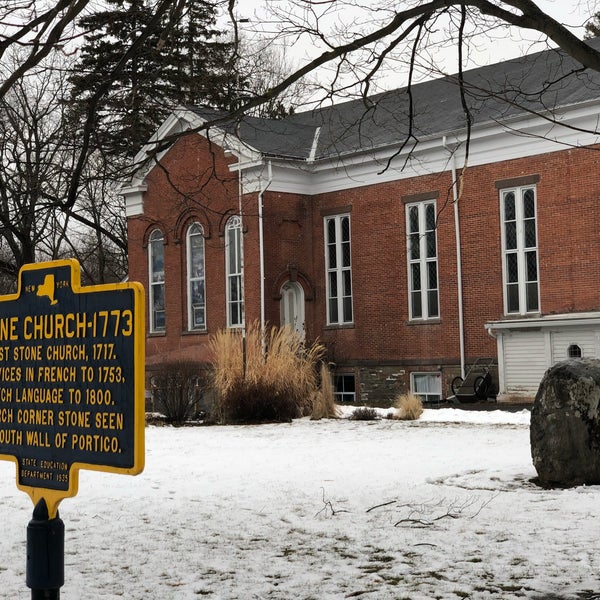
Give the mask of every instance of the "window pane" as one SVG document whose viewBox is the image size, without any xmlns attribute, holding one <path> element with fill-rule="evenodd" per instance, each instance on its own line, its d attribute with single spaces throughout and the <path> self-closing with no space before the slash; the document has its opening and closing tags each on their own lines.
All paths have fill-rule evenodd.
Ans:
<svg viewBox="0 0 600 600">
<path fill-rule="evenodd" d="M 236 303 L 231 303 L 230 306 L 230 316 L 229 314 L 230 325 L 234 326 L 242 324 L 241 323 L 241 319 L 239 313 L 239 305 Z"/>
<path fill-rule="evenodd" d="M 436 222 L 435 213 L 435 209 L 434 205 L 430 203 L 426 205 L 425 209 L 426 221 L 425 226 L 426 230 L 435 230 Z"/>
<path fill-rule="evenodd" d="M 152 329 L 156 330 L 165 328 L 165 309 L 164 288 L 164 284 L 155 284 L 151 286 L 152 302 L 152 311 L 153 325 Z"/>
<path fill-rule="evenodd" d="M 527 277 L 527 281 L 537 281 L 537 252 L 533 251 L 526 253 Z"/>
<path fill-rule="evenodd" d="M 334 245 L 328 245 L 327 249 L 328 253 L 328 268 L 331 269 L 335 269 L 337 265 L 336 248 Z"/>
<path fill-rule="evenodd" d="M 229 261 L 228 262 L 228 266 L 229 274 L 233 274 L 238 272 L 238 257 L 237 234 L 237 230 L 233 229 L 227 232 L 228 254 Z"/>
<path fill-rule="evenodd" d="M 341 220 L 341 241 L 344 242 L 349 242 L 350 238 L 350 222 L 348 217 L 342 217 Z"/>
<path fill-rule="evenodd" d="M 436 257 L 436 238 L 435 231 L 431 231 L 426 234 L 427 257 L 430 258 Z"/>
<path fill-rule="evenodd" d="M 412 291 L 416 291 L 421 289 L 421 270 L 420 263 L 416 263 L 411 265 L 411 271 L 412 277 L 411 281 L 412 285 Z"/>
<path fill-rule="evenodd" d="M 428 277 L 428 286 L 427 284 L 428 289 L 437 289 L 437 263 L 432 261 L 427 263 Z"/>
<path fill-rule="evenodd" d="M 192 281 L 191 288 L 191 300 L 192 304 L 196 305 L 204 303 L 204 281 L 202 280 Z"/>
<path fill-rule="evenodd" d="M 516 253 L 506 254 L 506 268 L 507 272 L 506 275 L 508 283 L 513 283 L 518 282 L 518 261 Z"/>
<path fill-rule="evenodd" d="M 330 244 L 335 244 L 336 242 L 335 225 L 335 219 L 329 219 L 327 222 L 327 242 Z"/>
<path fill-rule="evenodd" d="M 231 302 L 236 303 L 239 299 L 239 293 L 238 280 L 237 276 L 233 276 L 235 277 L 230 277 L 229 281 L 230 285 L 230 292 L 229 297 Z"/>
<path fill-rule="evenodd" d="M 350 243 L 346 242 L 342 244 L 342 266 L 345 267 L 349 267 L 350 265 Z"/>
<path fill-rule="evenodd" d="M 534 219 L 529 219 L 524 222 L 525 232 L 525 247 L 531 248 L 532 247 L 536 247 L 536 224 Z"/>
<path fill-rule="evenodd" d="M 537 282 L 526 283 L 526 292 L 527 312 L 534 312 L 539 310 L 538 295 L 538 286 Z"/>
<path fill-rule="evenodd" d="M 203 328 L 205 325 L 205 318 L 204 307 L 200 305 L 192 305 L 192 326 L 195 328 Z"/>
<path fill-rule="evenodd" d="M 437 290 L 432 290 L 427 292 L 428 304 L 428 317 L 435 317 L 439 316 L 438 297 Z"/>
<path fill-rule="evenodd" d="M 506 249 L 509 250 L 516 249 L 517 245 L 516 222 L 513 221 L 505 223 L 505 239 Z"/>
<path fill-rule="evenodd" d="M 420 235 L 417 233 L 410 235 L 410 256 L 411 260 L 419 259 L 420 255 Z"/>
<path fill-rule="evenodd" d="M 329 322 L 332 323 L 338 323 L 338 309 L 337 298 L 331 298 L 329 301 Z"/>
<path fill-rule="evenodd" d="M 421 293 L 419 292 L 411 292 L 412 308 L 412 313 L 411 318 L 422 318 Z"/>
<path fill-rule="evenodd" d="M 417 206 L 411 206 L 409 209 L 409 232 L 414 233 L 419 231 L 419 227 L 418 208 Z"/>
<path fill-rule="evenodd" d="M 507 287 L 507 312 L 512 313 L 519 312 L 519 291 L 518 284 L 509 284 Z"/>
<path fill-rule="evenodd" d="M 154 309 L 154 325 L 153 330 L 161 330 L 165 329 L 165 310 L 160 310 Z"/>
<path fill-rule="evenodd" d="M 338 294 L 337 278 L 337 274 L 336 272 L 333 272 L 329 273 L 329 293 L 330 297 L 335 298 L 337 298 Z"/>
<path fill-rule="evenodd" d="M 348 270 L 346 270 L 342 272 L 343 285 L 343 295 L 346 296 L 350 296 L 351 294 L 351 272 Z"/>
<path fill-rule="evenodd" d="M 535 205 L 534 192 L 533 188 L 529 188 L 524 191 L 523 196 L 523 211 L 525 219 L 535 218 Z"/>
<path fill-rule="evenodd" d="M 515 197 L 514 192 L 508 192 L 504 194 L 504 220 L 507 221 L 516 220 L 515 203 Z"/>
<path fill-rule="evenodd" d="M 351 323 L 353 319 L 352 310 L 352 302 L 350 297 L 344 297 L 343 302 L 343 323 Z"/>
</svg>

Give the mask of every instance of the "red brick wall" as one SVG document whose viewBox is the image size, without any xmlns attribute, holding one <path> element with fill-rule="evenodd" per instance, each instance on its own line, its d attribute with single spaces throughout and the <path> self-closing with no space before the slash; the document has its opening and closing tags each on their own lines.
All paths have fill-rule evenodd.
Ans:
<svg viewBox="0 0 600 600">
<path fill-rule="evenodd" d="M 144 214 L 129 219 L 129 267 L 131 280 L 141 281 L 148 290 L 148 262 L 147 237 L 154 228 L 159 227 L 165 236 L 165 280 L 166 330 L 164 334 L 149 334 L 147 344 L 147 361 L 149 365 L 173 359 L 192 358 L 200 361 L 207 360 L 207 333 L 187 332 L 186 254 L 185 237 L 187 227 L 193 220 L 202 223 L 205 234 L 206 301 L 209 332 L 224 327 L 226 323 L 223 228 L 227 217 L 238 212 L 238 176 L 229 172 L 227 164 L 236 160 L 224 157 L 221 148 L 210 144 L 202 136 L 194 135 L 182 138 L 171 148 L 161 162 L 161 167 L 154 167 L 147 178 L 148 189 L 144 197 Z M 146 306 L 147 331 L 148 327 L 148 310 Z M 253 236 L 248 236 L 251 245 Z"/>
<path fill-rule="evenodd" d="M 450 172 L 313 196 L 266 191 L 264 198 L 264 214 L 266 318 L 270 323 L 279 324 L 279 289 L 291 270 L 305 286 L 307 338 L 320 338 L 330 348 L 330 358 L 340 365 L 398 365 L 405 369 L 401 386 L 405 387 L 410 369 L 427 370 L 459 364 L 459 346 L 456 249 Z M 600 190 L 598 174 L 600 155 L 597 150 L 573 149 L 522 159 L 468 168 L 459 205 L 461 229 L 466 353 L 468 362 L 480 357 L 493 357 L 496 353 L 495 341 L 486 334 L 484 323 L 503 318 L 502 265 L 498 181 L 529 175 L 539 175 L 537 186 L 537 217 L 542 313 L 600 310 L 598 245 Z M 179 140 L 163 160 L 164 170 L 155 167 L 148 176 L 143 216 L 129 219 L 130 277 L 147 285 L 147 250 L 143 241 L 155 223 L 160 223 L 168 241 L 165 247 L 167 298 L 167 335 L 150 335 L 147 348 L 149 364 L 180 355 L 205 359 L 207 334 L 187 333 L 185 275 L 185 224 L 198 219 L 206 229 L 206 277 L 208 334 L 225 326 L 224 244 L 221 234 L 226 215 L 238 212 L 238 176 L 229 172 L 224 154 L 197 135 Z M 437 236 L 441 318 L 437 322 L 412 324 L 408 316 L 405 212 L 404 197 L 427 192 L 436 193 L 439 215 Z M 351 206 L 352 260 L 354 328 L 326 327 L 323 214 Z M 260 284 L 258 254 L 258 209 L 256 193 L 244 197 L 245 296 L 247 322 L 260 318 Z"/>
</svg>

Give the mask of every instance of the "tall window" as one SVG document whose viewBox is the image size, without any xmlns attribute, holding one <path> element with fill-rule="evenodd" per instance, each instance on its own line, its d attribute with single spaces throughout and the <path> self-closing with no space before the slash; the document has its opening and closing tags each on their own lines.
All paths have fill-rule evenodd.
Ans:
<svg viewBox="0 0 600 600">
<path fill-rule="evenodd" d="M 165 279 L 164 256 L 164 240 L 163 235 L 160 230 L 156 229 L 150 234 L 148 247 L 149 255 L 149 275 L 150 289 L 149 298 L 150 320 L 150 330 L 154 332 L 165 330 Z"/>
<path fill-rule="evenodd" d="M 205 282 L 205 248 L 203 230 L 202 226 L 198 223 L 194 223 L 188 228 L 187 235 L 187 250 L 188 320 L 188 328 L 191 330 L 200 330 L 206 328 Z"/>
<path fill-rule="evenodd" d="M 350 215 L 339 215 L 325 218 L 326 271 L 327 275 L 326 284 L 328 308 L 327 316 L 329 324 L 344 324 L 353 322 L 351 267 Z"/>
<path fill-rule="evenodd" d="M 439 317 L 438 265 L 437 256 L 436 225 L 436 205 L 434 200 L 406 205 L 406 210 L 408 241 L 407 255 L 408 259 L 409 301 L 409 313 L 411 319 L 433 319 Z"/>
<path fill-rule="evenodd" d="M 539 311 L 539 289 L 537 239 L 536 226 L 536 198 L 535 187 L 520 187 L 501 191 L 502 226 L 504 290 L 505 312 L 509 314 L 524 314 Z"/>
<path fill-rule="evenodd" d="M 227 321 L 228 327 L 242 327 L 244 316 L 243 281 L 242 226 L 241 218 L 238 216 L 233 216 L 228 221 L 226 227 L 226 240 L 225 244 L 226 264 L 226 275 Z"/>
</svg>

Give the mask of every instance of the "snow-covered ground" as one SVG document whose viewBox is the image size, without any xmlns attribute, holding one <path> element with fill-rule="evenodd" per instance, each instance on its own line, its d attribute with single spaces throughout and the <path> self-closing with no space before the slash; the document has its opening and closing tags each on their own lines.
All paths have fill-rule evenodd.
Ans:
<svg viewBox="0 0 600 600">
<path fill-rule="evenodd" d="M 529 481 L 535 476 L 529 449 L 529 412 L 440 410 L 427 410 L 418 422 L 329 420 L 255 426 L 181 428 L 149 427 L 146 432 L 146 469 L 137 477 L 81 471 L 78 496 L 62 502 L 60 512 L 65 525 L 65 584 L 60 597 L 71 600 L 122 599 L 132 600 L 243 599 L 320 600 L 345 598 L 414 600 L 449 599 L 571 598 L 600 588 L 600 487 L 583 487 L 567 490 L 542 490 Z M 15 488 L 14 464 L 0 461 L 0 597 L 11 600 L 31 598 L 25 583 L 25 535 L 33 507 L 27 496 Z"/>
</svg>

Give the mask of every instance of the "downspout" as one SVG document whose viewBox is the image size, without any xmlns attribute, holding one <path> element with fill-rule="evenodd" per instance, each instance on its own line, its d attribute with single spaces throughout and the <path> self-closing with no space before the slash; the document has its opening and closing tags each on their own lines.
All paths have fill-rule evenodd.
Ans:
<svg viewBox="0 0 600 600">
<path fill-rule="evenodd" d="M 243 308 L 242 321 L 242 363 L 243 379 L 245 380 L 246 376 L 247 358 L 246 322 L 245 284 L 245 272 L 244 233 L 244 229 L 242 211 L 243 206 L 242 199 L 243 194 L 242 169 L 240 168 L 238 172 L 238 207 L 240 222 L 240 237 L 241 269 L 241 276 L 242 310 Z"/>
<path fill-rule="evenodd" d="M 455 152 L 448 147 L 446 140 L 446 135 L 443 138 L 443 147 L 450 153 L 451 157 L 452 184 L 453 196 L 454 220 L 456 244 L 457 272 L 458 313 L 459 328 L 460 366 L 461 372 L 461 376 L 464 380 L 466 374 L 465 363 L 464 322 L 463 292 L 462 275 L 461 241 L 460 234 L 459 207 L 458 187 Z"/>
<path fill-rule="evenodd" d="M 267 164 L 267 170 L 268 176 L 266 184 L 260 191 L 258 195 L 258 208 L 259 230 L 259 251 L 260 273 L 260 318 L 261 330 L 264 340 L 265 318 L 265 271 L 264 248 L 263 213 L 263 196 L 271 184 L 273 179 L 272 174 L 272 164 L 270 159 Z"/>
</svg>

